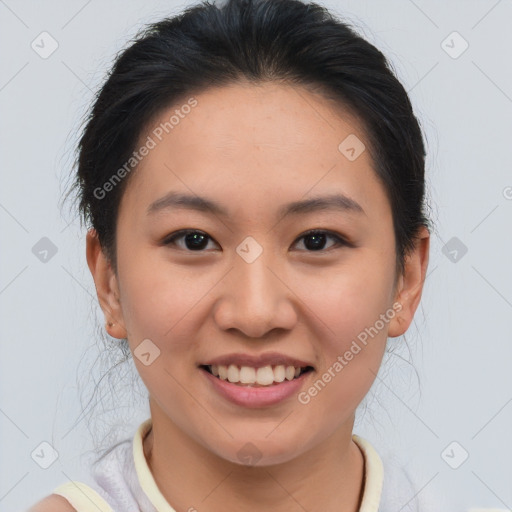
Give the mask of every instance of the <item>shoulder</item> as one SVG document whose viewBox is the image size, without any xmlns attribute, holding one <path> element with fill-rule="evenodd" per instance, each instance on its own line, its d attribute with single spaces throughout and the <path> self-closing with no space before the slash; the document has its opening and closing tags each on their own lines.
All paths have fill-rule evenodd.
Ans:
<svg viewBox="0 0 512 512">
<path fill-rule="evenodd" d="M 71 481 L 63 484 L 54 489 L 51 494 L 36 504 L 26 512 L 114 512 L 114 510 L 98 491 L 86 484 L 78 481 Z"/>
<path fill-rule="evenodd" d="M 35 504 L 26 512 L 77 512 L 75 508 L 72 507 L 68 500 L 61 496 L 57 494 L 51 494 Z"/>
</svg>

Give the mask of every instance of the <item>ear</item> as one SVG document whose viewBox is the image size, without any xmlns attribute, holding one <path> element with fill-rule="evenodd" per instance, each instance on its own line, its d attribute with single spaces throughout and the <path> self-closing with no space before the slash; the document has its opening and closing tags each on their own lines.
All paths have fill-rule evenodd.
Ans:
<svg viewBox="0 0 512 512">
<path fill-rule="evenodd" d="M 427 228 L 422 226 L 417 233 L 414 247 L 405 258 L 404 265 L 404 271 L 399 277 L 395 295 L 395 302 L 401 303 L 401 309 L 396 308 L 397 313 L 394 318 L 389 322 L 388 337 L 396 337 L 405 333 L 410 325 L 420 301 L 426 274 L 428 264 L 430 243 L 430 234 Z"/>
<path fill-rule="evenodd" d="M 105 316 L 106 328 L 109 335 L 115 338 L 122 339 L 127 337 L 127 332 L 125 326 L 121 308 L 119 288 L 118 284 L 117 277 L 111 266 L 110 262 L 105 255 L 100 244 L 97 233 L 95 229 L 91 229 L 87 232 L 86 239 L 86 256 L 88 265 L 94 280 L 99 303 Z"/>
</svg>

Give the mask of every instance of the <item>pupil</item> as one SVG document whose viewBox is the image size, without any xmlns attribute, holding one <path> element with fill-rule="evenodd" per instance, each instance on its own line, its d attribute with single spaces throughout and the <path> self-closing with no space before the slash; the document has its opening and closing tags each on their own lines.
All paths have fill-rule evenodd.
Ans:
<svg viewBox="0 0 512 512">
<path fill-rule="evenodd" d="M 323 248 L 325 244 L 325 235 L 323 234 L 316 234 L 312 235 L 309 235 L 305 240 L 305 244 L 308 249 L 318 250 Z M 306 240 L 313 240 L 313 244 L 308 244 Z"/>
<path fill-rule="evenodd" d="M 185 236 L 185 240 L 187 247 L 188 248 L 194 250 L 202 249 L 206 244 L 206 239 L 205 235 L 197 233 L 190 233 Z"/>
</svg>

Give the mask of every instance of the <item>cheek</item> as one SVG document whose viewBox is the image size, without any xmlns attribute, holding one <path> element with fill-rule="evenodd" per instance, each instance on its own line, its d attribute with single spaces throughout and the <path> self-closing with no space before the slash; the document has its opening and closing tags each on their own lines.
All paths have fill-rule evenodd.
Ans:
<svg viewBox="0 0 512 512">
<path fill-rule="evenodd" d="M 321 356 L 318 391 L 322 390 L 323 399 L 333 404 L 332 415 L 336 416 L 340 410 L 349 410 L 357 405 L 371 387 L 380 366 L 386 345 L 389 323 L 396 312 L 391 308 L 393 277 L 389 271 L 390 260 L 371 258 L 369 254 L 356 260 L 337 272 L 332 272 L 330 280 L 323 280 L 315 286 L 303 283 L 311 291 L 304 301 L 317 318 L 315 324 L 318 328 L 317 337 L 321 346 L 318 352 Z"/>
<path fill-rule="evenodd" d="M 388 323 L 382 319 L 389 310 L 389 280 L 366 276 L 357 273 L 354 268 L 353 272 L 340 274 L 321 289 L 308 295 L 308 305 L 318 318 L 315 324 L 319 330 L 316 334 L 318 341 L 318 353 L 321 358 L 317 374 L 299 398 L 299 402 L 309 409 L 308 418 L 316 424 L 316 429 L 323 430 L 348 419 L 372 386 L 378 372 L 386 346 Z"/>
<path fill-rule="evenodd" d="M 122 302 L 122 310 L 129 337 L 132 336 L 134 342 L 138 339 L 148 338 L 162 341 L 165 337 L 173 334 L 181 325 L 180 319 L 186 319 L 187 313 L 191 311 L 200 293 L 204 279 L 198 279 L 197 271 L 184 272 L 166 260 L 164 251 L 154 248 L 149 248 L 141 244 L 130 243 L 131 240 L 120 233 L 119 240 L 120 247 L 119 252 L 118 269 Z"/>
<path fill-rule="evenodd" d="M 195 358 L 198 335 L 192 331 L 197 328 L 198 323 L 195 315 L 198 301 L 211 287 L 196 278 L 194 287 L 186 276 L 176 271 L 169 272 L 169 265 L 165 266 L 155 260 L 151 262 L 136 257 L 135 252 L 133 260 L 126 257 L 123 266 L 119 264 L 119 274 L 122 285 L 122 311 L 128 333 L 129 346 L 133 354 L 134 363 L 141 378 L 154 400 L 167 410 L 180 410 L 184 419 L 194 413 L 194 403 L 187 394 L 183 392 L 183 382 L 190 378 L 190 372 L 195 370 Z M 183 423 L 183 428 L 188 429 L 187 425 Z"/>
<path fill-rule="evenodd" d="M 361 332 L 373 325 L 386 310 L 390 307 L 392 295 L 393 277 L 390 273 L 388 264 L 384 264 L 374 261 L 369 263 L 369 258 L 362 257 L 357 261 L 337 271 L 330 271 L 329 278 L 310 286 L 306 282 L 303 286 L 310 290 L 304 301 L 318 316 L 328 332 L 341 342 L 349 342 Z"/>
</svg>

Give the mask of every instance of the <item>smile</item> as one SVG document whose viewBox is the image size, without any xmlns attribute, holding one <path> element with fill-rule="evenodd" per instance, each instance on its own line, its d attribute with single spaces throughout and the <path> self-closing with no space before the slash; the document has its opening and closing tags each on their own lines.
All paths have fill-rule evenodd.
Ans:
<svg viewBox="0 0 512 512">
<path fill-rule="evenodd" d="M 269 365 L 257 368 L 248 366 L 240 366 L 232 364 L 230 365 L 202 365 L 201 367 L 208 372 L 221 380 L 242 386 L 251 387 L 266 387 L 293 380 L 314 369 L 311 366 L 301 367 L 289 365 L 277 365 L 273 366 Z"/>
</svg>

